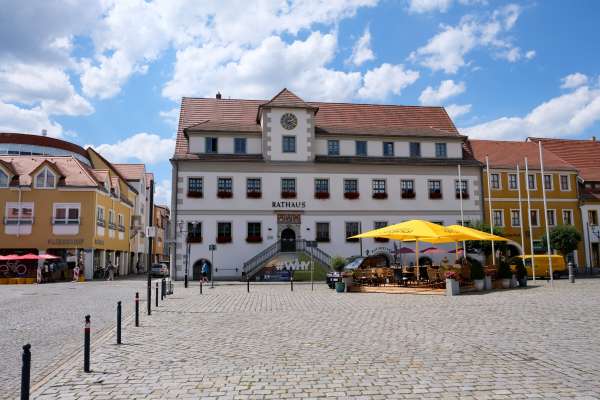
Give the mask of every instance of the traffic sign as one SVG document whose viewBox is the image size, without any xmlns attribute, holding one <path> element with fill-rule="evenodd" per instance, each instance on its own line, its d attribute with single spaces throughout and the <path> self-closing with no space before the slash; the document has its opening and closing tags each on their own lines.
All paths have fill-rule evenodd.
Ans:
<svg viewBox="0 0 600 400">
<path fill-rule="evenodd" d="M 210 244 L 209 247 L 209 251 L 215 251 L 217 248 L 216 244 Z"/>
</svg>

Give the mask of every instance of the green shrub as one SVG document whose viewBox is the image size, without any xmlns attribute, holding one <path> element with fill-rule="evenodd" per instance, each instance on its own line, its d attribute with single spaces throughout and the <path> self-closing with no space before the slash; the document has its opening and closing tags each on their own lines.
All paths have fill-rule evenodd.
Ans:
<svg viewBox="0 0 600 400">
<path fill-rule="evenodd" d="M 469 264 L 470 262 L 471 279 L 475 280 L 479 280 L 484 279 L 485 275 L 483 265 L 477 259 L 473 258 L 468 258 Z"/>
<path fill-rule="evenodd" d="M 347 263 L 345 258 L 340 256 L 333 256 L 331 260 L 331 265 L 334 270 L 338 272 L 341 272 L 343 268 L 346 264 Z"/>
<path fill-rule="evenodd" d="M 498 268 L 497 273 L 499 279 L 511 279 L 513 274 L 509 264 L 505 261 L 501 261 Z"/>
</svg>

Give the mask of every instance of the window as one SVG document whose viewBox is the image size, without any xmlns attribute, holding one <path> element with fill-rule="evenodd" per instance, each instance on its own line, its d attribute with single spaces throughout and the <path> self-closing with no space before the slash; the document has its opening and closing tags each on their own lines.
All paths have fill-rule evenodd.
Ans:
<svg viewBox="0 0 600 400">
<path fill-rule="evenodd" d="M 34 202 L 23 202 L 19 203 L 15 202 L 7 202 L 5 210 L 5 225 L 24 224 L 32 224 L 34 215 Z"/>
<path fill-rule="evenodd" d="M 555 210 L 547 210 L 547 220 L 548 226 L 555 226 L 556 224 L 556 219 Z"/>
<path fill-rule="evenodd" d="M 259 198 L 262 196 L 261 191 L 261 179 L 259 178 L 247 178 L 247 197 L 250 198 Z"/>
<path fill-rule="evenodd" d="M 237 154 L 246 154 L 247 150 L 247 139 L 245 138 L 234 138 L 234 153 Z"/>
<path fill-rule="evenodd" d="M 461 180 L 460 182 L 456 179 L 455 184 L 456 199 L 468 199 L 469 197 L 468 182 L 467 180 Z"/>
<path fill-rule="evenodd" d="M 535 174 L 529 174 L 528 177 L 528 186 L 529 190 L 536 190 L 537 186 L 536 178 Z"/>
<path fill-rule="evenodd" d="M 410 157 L 421 157 L 421 152 L 420 143 L 416 142 L 411 142 L 409 146 L 410 152 Z"/>
<path fill-rule="evenodd" d="M 322 178 L 318 178 L 316 179 L 315 180 L 315 198 L 322 199 L 330 198 L 329 197 L 329 180 L 327 179 Z"/>
<path fill-rule="evenodd" d="M 202 223 L 198 222 L 188 222 L 187 225 L 187 242 L 190 243 L 201 243 L 202 241 Z"/>
<path fill-rule="evenodd" d="M 357 141 L 355 142 L 356 152 L 356 156 L 367 156 L 367 142 L 365 141 Z"/>
<path fill-rule="evenodd" d="M 295 198 L 296 196 L 296 179 L 294 178 L 282 178 L 281 181 L 281 197 L 284 198 Z"/>
<path fill-rule="evenodd" d="M 327 222 L 317 222 L 316 225 L 316 241 L 321 242 L 329 242 L 330 240 L 330 236 L 329 232 L 330 228 L 330 224 Z"/>
<path fill-rule="evenodd" d="M 520 211 L 518 210 L 511 210 L 511 226 L 514 227 L 519 227 L 521 226 L 520 217 Z"/>
<path fill-rule="evenodd" d="M 387 221 L 375 221 L 374 224 L 374 229 L 380 229 L 385 227 L 389 225 L 388 224 Z M 374 241 L 379 242 L 387 242 L 390 240 L 386 238 L 382 238 L 376 237 L 375 236 Z"/>
<path fill-rule="evenodd" d="M 295 153 L 296 151 L 296 137 L 294 136 L 283 136 L 282 139 L 282 149 L 283 153 Z"/>
<path fill-rule="evenodd" d="M 205 152 L 208 153 L 218 153 L 218 138 L 214 137 L 206 137 L 205 140 Z"/>
<path fill-rule="evenodd" d="M 493 225 L 499 227 L 503 227 L 504 225 L 504 219 L 503 210 L 493 210 Z"/>
<path fill-rule="evenodd" d="M 429 198 L 432 199 L 441 199 L 442 197 L 441 182 L 440 180 L 429 180 L 428 182 Z"/>
<path fill-rule="evenodd" d="M 222 177 L 224 178 L 218 178 L 217 185 L 217 196 L 220 198 L 229 198 L 233 197 L 232 184 L 232 178 L 228 178 Z"/>
<path fill-rule="evenodd" d="M 115 229 L 114 218 L 114 212 L 111 208 L 111 210 L 109 210 L 109 229 Z"/>
<path fill-rule="evenodd" d="M 436 158 L 446 158 L 447 156 L 447 144 L 445 143 L 436 143 L 435 146 L 435 154 Z"/>
<path fill-rule="evenodd" d="M 572 210 L 563 210 L 562 213 L 563 224 L 566 225 L 573 225 Z"/>
<path fill-rule="evenodd" d="M 569 176 L 567 175 L 560 175 L 560 190 L 563 191 L 570 191 L 570 185 Z"/>
<path fill-rule="evenodd" d="M 57 225 L 60 224 L 79 224 L 80 222 L 79 218 L 80 214 L 80 204 L 55 203 L 53 213 L 53 224 Z"/>
<path fill-rule="evenodd" d="M 508 177 L 508 181 L 509 189 L 512 190 L 517 190 L 518 188 L 517 174 L 509 174 Z"/>
<path fill-rule="evenodd" d="M 538 210 L 530 210 L 530 225 L 533 227 L 538 227 L 539 225 L 539 214 Z"/>
<path fill-rule="evenodd" d="M 201 198 L 203 195 L 203 178 L 197 177 L 192 177 L 188 178 L 188 197 L 197 198 Z"/>
<path fill-rule="evenodd" d="M 544 175 L 544 189 L 550 191 L 554 190 L 553 189 L 553 182 L 552 175 L 550 174 L 546 175 Z"/>
<path fill-rule="evenodd" d="M 492 173 L 491 175 L 490 173 L 490 184 L 492 189 L 497 190 L 501 188 L 500 183 L 500 175 L 496 173 Z"/>
<path fill-rule="evenodd" d="M 344 197 L 348 199 L 356 199 L 359 197 L 358 186 L 358 180 L 356 179 L 344 179 Z"/>
<path fill-rule="evenodd" d="M 4 171 L 0 170 L 0 187 L 5 188 L 9 186 L 9 181 L 8 176 Z"/>
<path fill-rule="evenodd" d="M 383 179 L 373 179 L 372 182 L 372 197 L 375 199 L 383 199 L 387 198 L 386 187 L 386 181 Z"/>
<path fill-rule="evenodd" d="M 102 207 L 97 207 L 96 221 L 97 225 L 103 227 L 105 224 L 104 212 L 104 208 Z"/>
<path fill-rule="evenodd" d="M 35 180 L 35 188 L 55 188 L 55 180 L 56 182 L 55 176 L 48 168 L 44 168 L 41 172 L 36 175 Z"/>
<path fill-rule="evenodd" d="M 339 140 L 328 140 L 327 143 L 327 147 L 328 155 L 332 156 L 333 155 L 339 155 L 340 153 L 340 145 Z"/>
<path fill-rule="evenodd" d="M 349 242 L 357 242 L 360 240 L 357 238 L 349 238 L 351 237 L 359 234 L 359 226 L 360 226 L 359 222 L 346 222 L 345 225 L 345 233 L 346 241 Z"/>
<path fill-rule="evenodd" d="M 598 225 L 598 214 L 597 210 L 589 210 L 588 213 L 588 221 L 590 225 Z"/>
<path fill-rule="evenodd" d="M 125 230 L 124 222 L 124 218 L 123 214 L 118 214 L 117 217 L 117 226 L 119 231 L 124 232 Z"/>
<path fill-rule="evenodd" d="M 383 155 L 387 157 L 393 157 L 394 155 L 394 142 L 383 142 Z"/>
<path fill-rule="evenodd" d="M 232 240 L 232 224 L 229 222 L 218 222 L 217 225 L 217 243 L 230 243 Z"/>
<path fill-rule="evenodd" d="M 408 180 L 401 180 L 401 197 L 404 199 L 411 199 L 415 198 L 414 184 L 414 180 L 410 179 L 406 179 Z"/>
<path fill-rule="evenodd" d="M 259 222 L 248 222 L 247 225 L 247 236 L 246 241 L 250 243 L 258 243 L 262 242 L 261 223 Z"/>
</svg>

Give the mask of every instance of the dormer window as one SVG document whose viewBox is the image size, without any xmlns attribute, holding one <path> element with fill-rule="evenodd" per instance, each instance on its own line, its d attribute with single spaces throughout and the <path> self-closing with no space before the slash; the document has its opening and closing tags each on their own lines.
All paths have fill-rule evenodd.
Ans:
<svg viewBox="0 0 600 400">
<path fill-rule="evenodd" d="M 35 178 L 35 188 L 55 188 L 56 182 L 56 178 L 54 174 L 48 168 L 44 168 Z"/>
<path fill-rule="evenodd" d="M 7 174 L 4 171 L 0 170 L 0 188 L 5 188 L 9 186 L 9 178 Z"/>
</svg>

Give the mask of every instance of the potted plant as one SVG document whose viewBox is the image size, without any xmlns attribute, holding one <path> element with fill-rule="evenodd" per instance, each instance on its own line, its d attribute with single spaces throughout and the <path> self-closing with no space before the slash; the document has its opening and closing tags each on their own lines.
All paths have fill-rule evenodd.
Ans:
<svg viewBox="0 0 600 400">
<path fill-rule="evenodd" d="M 506 289 L 511 287 L 510 286 L 510 282 L 513 274 L 509 264 L 505 261 L 501 261 L 499 265 L 497 273 L 498 277 L 501 281 L 502 288 Z"/>
<path fill-rule="evenodd" d="M 446 283 L 446 295 L 449 296 L 455 296 L 460 294 L 459 277 L 458 273 L 454 271 L 449 271 L 445 273 Z"/>
<path fill-rule="evenodd" d="M 484 270 L 482 264 L 478 260 L 474 259 L 469 259 L 470 263 L 471 279 L 473 280 L 475 289 L 478 291 L 483 291 L 485 284 L 485 279 L 484 281 L 485 275 Z"/>
<path fill-rule="evenodd" d="M 341 293 L 345 292 L 345 283 L 342 278 L 342 274 L 345 264 L 346 266 L 346 261 L 343 257 L 339 256 L 334 256 L 331 261 L 332 268 L 335 272 L 334 277 L 336 274 L 338 279 L 335 283 L 335 288 L 337 293 Z"/>
<path fill-rule="evenodd" d="M 519 286 L 522 287 L 526 287 L 527 285 L 527 271 L 525 267 L 522 259 L 516 257 L 512 260 L 511 264 L 515 266 L 515 274 L 518 281 Z"/>
</svg>

